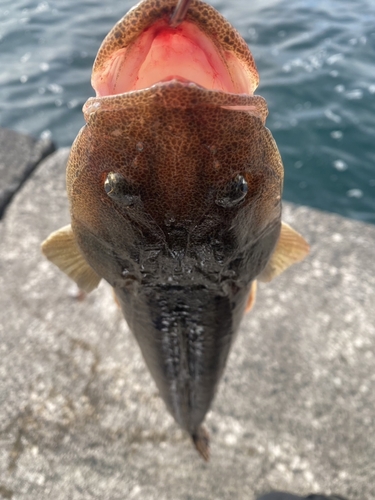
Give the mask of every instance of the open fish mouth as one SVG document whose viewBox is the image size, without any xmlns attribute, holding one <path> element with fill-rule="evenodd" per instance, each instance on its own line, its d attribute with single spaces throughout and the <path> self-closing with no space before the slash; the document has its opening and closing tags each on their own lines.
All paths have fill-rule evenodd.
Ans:
<svg viewBox="0 0 375 500">
<path fill-rule="evenodd" d="M 250 82 L 247 76 L 247 71 L 233 54 L 218 47 L 210 38 L 191 22 L 185 21 L 175 28 L 171 28 L 165 20 L 160 20 L 145 30 L 134 43 L 127 47 L 116 51 L 108 60 L 102 73 L 93 83 L 98 96 L 114 95 L 148 88 L 155 84 L 172 80 L 195 83 L 203 88 L 232 93 L 244 93 L 248 94 L 252 92 Z"/>
<path fill-rule="evenodd" d="M 258 76 L 254 62 L 248 47 L 236 30 L 217 12 L 211 7 L 197 0 L 192 1 L 185 18 L 177 27 L 171 27 L 170 19 L 176 4 L 176 0 L 163 0 L 156 2 L 145 0 L 139 4 L 118 22 L 103 42 L 94 65 L 92 83 L 98 97 L 111 96 L 148 89 L 155 85 L 166 85 L 170 82 L 178 82 L 184 85 L 194 84 L 205 89 L 227 93 L 252 95 L 258 83 Z"/>
</svg>

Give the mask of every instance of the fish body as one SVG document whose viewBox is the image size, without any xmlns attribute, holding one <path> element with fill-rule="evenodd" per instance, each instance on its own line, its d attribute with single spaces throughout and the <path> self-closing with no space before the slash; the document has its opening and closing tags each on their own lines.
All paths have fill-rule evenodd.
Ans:
<svg viewBox="0 0 375 500">
<path fill-rule="evenodd" d="M 199 452 L 208 460 L 208 435 L 202 424 L 211 404 L 234 338 L 245 310 L 254 303 L 256 279 L 268 281 L 308 253 L 308 245 L 299 234 L 281 222 L 281 198 L 283 182 L 283 165 L 276 145 L 265 123 L 267 108 L 265 100 L 253 94 L 259 80 L 251 53 L 242 38 L 216 10 L 199 0 L 193 0 L 183 21 L 172 29 L 169 22 L 176 4 L 175 0 L 144 0 L 119 21 L 103 42 L 94 65 L 92 82 L 98 96 L 88 100 L 84 107 L 86 124 L 73 144 L 67 168 L 67 187 L 72 225 L 52 234 L 43 244 L 43 253 L 88 292 L 103 278 L 112 285 L 127 322 L 136 339 L 165 404 L 177 423 L 190 434 Z"/>
</svg>

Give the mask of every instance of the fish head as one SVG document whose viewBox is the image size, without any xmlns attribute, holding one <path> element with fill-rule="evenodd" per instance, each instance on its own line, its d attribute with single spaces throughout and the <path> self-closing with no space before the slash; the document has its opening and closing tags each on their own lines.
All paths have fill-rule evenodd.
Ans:
<svg viewBox="0 0 375 500">
<path fill-rule="evenodd" d="M 192 0 L 184 20 L 175 29 L 169 25 L 177 0 L 144 0 L 120 20 L 104 40 L 94 64 L 92 82 L 97 96 L 88 100 L 84 107 L 86 124 L 73 145 L 67 172 L 67 184 L 73 227 L 79 245 L 93 268 L 114 285 L 120 269 L 139 259 L 142 251 L 164 248 L 165 252 L 186 252 L 188 248 L 214 242 L 228 248 L 235 260 L 237 250 L 246 253 L 253 248 L 252 279 L 262 270 L 275 246 L 280 232 L 283 165 L 276 145 L 266 125 L 267 105 L 262 97 L 253 95 L 259 80 L 253 57 L 242 37 L 215 9 L 199 0 Z M 107 263 L 108 255 L 114 256 L 110 271 Z"/>
</svg>

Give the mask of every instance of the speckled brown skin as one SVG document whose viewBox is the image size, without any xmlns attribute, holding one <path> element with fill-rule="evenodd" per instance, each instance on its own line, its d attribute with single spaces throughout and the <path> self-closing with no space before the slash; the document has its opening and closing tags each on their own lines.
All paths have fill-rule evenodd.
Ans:
<svg viewBox="0 0 375 500">
<path fill-rule="evenodd" d="M 148 367 L 169 410 L 179 424 L 196 440 L 202 432 L 200 427 L 213 399 L 217 385 L 224 368 L 230 347 L 244 312 L 252 282 L 265 267 L 279 237 L 281 217 L 282 162 L 273 138 L 264 123 L 267 112 L 265 101 L 258 96 L 226 94 L 175 81 L 132 93 L 88 100 L 84 109 L 87 124 L 81 131 L 72 148 L 67 173 L 67 184 L 73 230 L 82 253 L 95 271 L 113 286 L 127 321 L 139 344 Z M 164 12 L 171 14 L 176 1 L 146 1 L 146 8 L 137 7 L 111 31 L 97 58 L 95 70 L 115 46 L 135 37 L 139 31 Z M 236 51 L 255 68 L 246 45 L 219 14 L 201 2 L 193 1 L 188 13 L 189 18 L 215 32 L 221 44 L 229 37 Z M 223 203 L 228 187 L 239 174 L 247 181 L 248 191 L 243 200 L 232 206 Z M 105 192 L 104 183 L 110 171 L 121 175 L 124 181 L 124 196 L 113 199 Z M 233 106 L 252 106 L 252 112 L 234 110 Z M 136 28 L 132 29 L 133 19 L 138 19 Z"/>
</svg>

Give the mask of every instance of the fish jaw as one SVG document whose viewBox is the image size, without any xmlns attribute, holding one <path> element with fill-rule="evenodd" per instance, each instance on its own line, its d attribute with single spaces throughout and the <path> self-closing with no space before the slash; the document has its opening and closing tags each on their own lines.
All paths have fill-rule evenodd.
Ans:
<svg viewBox="0 0 375 500">
<path fill-rule="evenodd" d="M 162 0 L 156 4 L 150 0 L 144 0 L 131 10 L 123 19 L 118 22 L 105 39 L 99 51 L 93 68 L 92 83 L 98 97 L 122 94 L 148 88 L 159 83 L 174 80 L 191 82 L 207 89 L 230 93 L 252 95 L 258 84 L 259 78 L 253 58 L 245 42 L 239 34 L 215 9 L 199 0 L 192 1 L 184 21 L 175 28 L 170 27 L 170 19 L 176 4 L 175 0 Z"/>
</svg>

